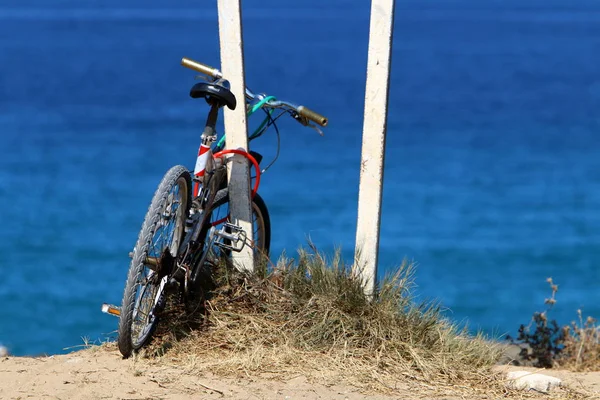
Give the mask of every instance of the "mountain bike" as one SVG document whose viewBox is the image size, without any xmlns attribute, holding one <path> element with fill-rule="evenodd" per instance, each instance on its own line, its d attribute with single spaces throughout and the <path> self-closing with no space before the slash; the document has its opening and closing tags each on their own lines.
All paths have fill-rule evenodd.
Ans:
<svg viewBox="0 0 600 400">
<path fill-rule="evenodd" d="M 219 139 L 215 129 L 220 109 L 224 107 L 234 110 L 238 104 L 228 82 L 219 70 L 184 57 L 180 64 L 204 75 L 205 80 L 194 84 L 190 92 L 192 99 L 204 98 L 210 107 L 203 132 L 193 174 L 183 165 L 174 166 L 165 174 L 154 195 L 146 215 L 131 257 L 131 261 L 121 306 L 103 305 L 103 312 L 119 316 L 118 347 L 123 356 L 127 357 L 149 342 L 167 303 L 168 293 L 180 293 L 179 298 L 185 302 L 192 297 L 203 298 L 211 288 L 212 272 L 220 260 L 229 258 L 233 252 L 239 252 L 247 245 L 253 247 L 255 256 L 268 255 L 271 235 L 269 212 L 264 201 L 257 192 L 261 175 L 278 159 L 280 138 L 276 122 L 282 115 L 288 115 L 305 126 L 313 128 L 322 135 L 320 128 L 328 124 L 327 118 L 305 107 L 264 94 L 255 94 L 246 87 L 244 100 L 248 116 L 261 110 L 266 114 L 263 122 L 249 137 L 249 142 L 273 127 L 277 135 L 277 154 L 272 162 L 261 170 L 262 157 L 258 152 L 224 148 L 225 134 Z M 234 154 L 247 158 L 254 172 L 251 199 L 253 241 L 248 241 L 246 232 L 229 218 L 229 193 L 227 185 L 227 159 Z"/>
</svg>

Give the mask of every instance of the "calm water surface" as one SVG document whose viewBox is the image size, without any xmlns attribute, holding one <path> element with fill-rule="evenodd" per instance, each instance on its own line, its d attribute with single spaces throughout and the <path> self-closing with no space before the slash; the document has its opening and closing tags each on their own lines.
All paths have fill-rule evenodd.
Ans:
<svg viewBox="0 0 600 400">
<path fill-rule="evenodd" d="M 406 258 L 417 262 L 415 294 L 424 299 L 440 299 L 452 319 L 494 335 L 516 331 L 551 293 L 545 280 L 550 275 L 560 287 L 553 316 L 565 324 L 575 318 L 578 307 L 587 315 L 600 316 L 600 77 L 600 5 L 591 1 L 487 1 L 398 1 L 394 45 L 381 236 L 380 276 L 390 272 Z M 177 163 L 192 168 L 207 107 L 187 97 L 195 74 L 178 66 L 183 55 L 218 66 L 218 29 L 214 3 L 151 1 L 14 1 L 0 0 L 0 266 L 4 277 L 0 286 L 0 342 L 17 355 L 64 352 L 87 337 L 93 340 L 114 339 L 117 320 L 99 313 L 102 301 L 120 302 L 131 249 L 152 195 L 165 170 Z M 352 254 L 355 230 L 369 11 L 369 2 L 312 0 L 292 4 L 270 1 L 245 4 L 244 17 L 247 84 L 254 90 L 305 104 L 331 118 L 324 139 L 291 121 L 281 121 L 281 156 L 264 177 L 261 192 L 268 204 L 273 224 L 273 254 L 292 254 L 309 238 L 327 253 L 339 245 L 348 257 Z M 276 137 L 271 133 L 253 143 L 268 161 L 276 152 Z"/>
</svg>

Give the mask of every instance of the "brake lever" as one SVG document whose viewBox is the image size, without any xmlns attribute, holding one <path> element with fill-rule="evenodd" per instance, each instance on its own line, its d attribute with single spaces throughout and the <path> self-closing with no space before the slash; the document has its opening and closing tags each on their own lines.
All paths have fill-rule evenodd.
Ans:
<svg viewBox="0 0 600 400">
<path fill-rule="evenodd" d="M 324 137 L 324 132 L 316 125 L 312 123 L 307 123 L 306 127 L 307 126 L 315 130 L 320 136 Z"/>
<path fill-rule="evenodd" d="M 300 114 L 299 113 L 295 111 L 291 111 L 292 117 L 303 126 L 309 126 L 309 123 L 307 118 L 300 116 Z"/>
<path fill-rule="evenodd" d="M 311 122 L 306 118 L 299 115 L 300 114 L 294 111 L 292 115 L 294 119 L 304 126 L 309 127 L 315 130 L 320 136 L 324 136 L 324 132 L 316 125 Z"/>
</svg>

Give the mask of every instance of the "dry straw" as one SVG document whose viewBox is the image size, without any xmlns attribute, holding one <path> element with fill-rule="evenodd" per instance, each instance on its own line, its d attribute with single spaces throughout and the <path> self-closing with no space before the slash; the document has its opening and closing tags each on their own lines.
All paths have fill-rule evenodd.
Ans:
<svg viewBox="0 0 600 400">
<path fill-rule="evenodd" d="M 296 262 L 283 257 L 271 268 L 262 268 L 260 273 L 252 276 L 241 273 L 223 264 L 213 273 L 216 287 L 191 315 L 181 307 L 171 307 L 163 317 L 154 341 L 146 353 L 160 356 L 168 353 L 170 358 L 195 358 L 212 371 L 221 373 L 272 372 L 296 374 L 300 371 L 310 373 L 340 371 L 349 379 L 367 384 L 386 385 L 400 376 L 408 374 L 418 379 L 452 381 L 470 376 L 478 379 L 497 359 L 500 351 L 497 346 L 481 337 L 471 337 L 442 318 L 437 304 L 425 303 L 415 304 L 411 295 L 413 266 L 404 262 L 394 274 L 381 283 L 373 300 L 365 297 L 360 281 L 343 262 L 338 251 L 330 260 L 312 248 L 300 251 Z"/>
<path fill-rule="evenodd" d="M 394 274 L 380 284 L 373 298 L 364 295 L 360 281 L 342 261 L 339 251 L 329 260 L 313 248 L 300 251 L 296 261 L 283 257 L 268 269 L 265 262 L 258 273 L 251 276 L 237 271 L 223 263 L 214 270 L 214 290 L 197 304 L 193 313 L 183 307 L 171 307 L 163 317 L 154 340 L 144 354 L 160 363 L 173 362 L 187 373 L 199 374 L 209 372 L 227 376 L 250 376 L 274 374 L 283 379 L 301 375 L 327 383 L 349 383 L 365 390 L 392 391 L 400 385 L 438 390 L 442 388 L 448 393 L 494 393 L 504 397 L 507 392 L 499 375 L 492 373 L 492 367 L 500 356 L 501 346 L 478 335 L 474 337 L 459 329 L 441 316 L 439 306 L 434 303 L 415 303 L 411 291 L 413 284 L 413 265 L 404 262 Z"/>
</svg>

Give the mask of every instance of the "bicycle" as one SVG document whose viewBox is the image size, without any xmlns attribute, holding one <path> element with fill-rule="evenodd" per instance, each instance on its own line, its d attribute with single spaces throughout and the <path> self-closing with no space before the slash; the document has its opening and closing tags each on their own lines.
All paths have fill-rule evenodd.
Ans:
<svg viewBox="0 0 600 400">
<path fill-rule="evenodd" d="M 180 64 L 204 75 L 206 80 L 195 84 L 190 91 L 191 98 L 204 98 L 210 106 L 193 174 L 183 165 L 174 166 L 165 174 L 154 195 L 144 220 L 134 249 L 123 296 L 121 307 L 104 304 L 103 311 L 119 317 L 118 347 L 125 359 L 149 342 L 167 302 L 167 292 L 178 291 L 183 302 L 194 296 L 202 298 L 211 287 L 211 272 L 220 259 L 230 257 L 232 251 L 241 251 L 246 244 L 252 246 L 256 254 L 268 254 L 270 245 L 270 218 L 265 202 L 257 192 L 261 174 L 275 162 L 279 154 L 280 140 L 276 122 L 283 114 L 288 114 L 303 125 L 313 128 L 323 135 L 318 126 L 325 127 L 328 122 L 327 118 L 307 108 L 263 94 L 255 94 L 246 87 L 245 96 L 248 115 L 263 109 L 266 115 L 261 125 L 249 138 L 249 142 L 260 136 L 273 125 L 277 134 L 278 144 L 276 157 L 262 172 L 259 165 L 263 157 L 257 152 L 232 149 L 224 150 L 225 134 L 217 141 L 216 125 L 220 109 L 226 106 L 232 110 L 236 108 L 237 102 L 228 82 L 219 70 L 184 57 Z M 254 170 L 254 182 L 251 195 L 252 222 L 254 237 L 253 243 L 248 243 L 246 232 L 229 220 L 226 155 L 235 154 L 245 156 Z M 275 110 L 280 110 L 279 114 L 274 116 Z"/>
</svg>

